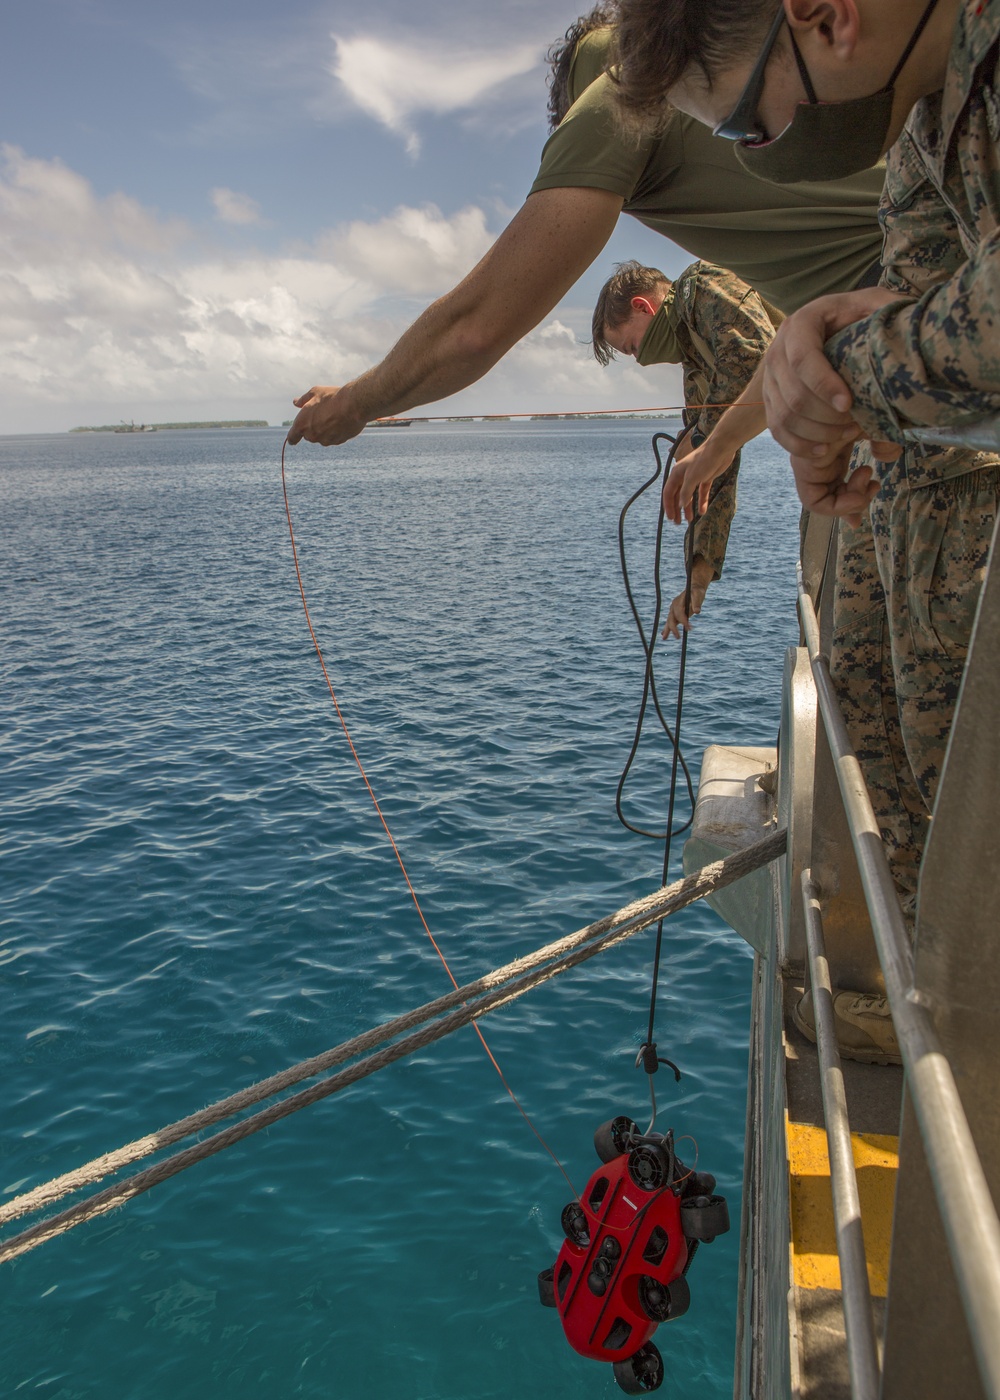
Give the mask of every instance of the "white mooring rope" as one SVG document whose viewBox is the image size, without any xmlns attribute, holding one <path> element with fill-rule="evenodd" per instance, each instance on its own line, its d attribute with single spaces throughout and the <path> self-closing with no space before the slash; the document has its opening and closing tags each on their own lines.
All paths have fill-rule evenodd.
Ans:
<svg viewBox="0 0 1000 1400">
<path fill-rule="evenodd" d="M 443 1037 L 635 933 L 778 858 L 786 849 L 786 831 L 780 830 L 752 846 L 630 904 L 615 913 L 547 945 L 429 1003 L 245 1089 L 194 1114 L 95 1159 L 0 1206 L 0 1225 L 29 1214 L 308 1078 L 345 1062 L 429 1021 L 435 1022 L 304 1090 L 278 1102 L 43 1221 L 0 1243 L 0 1262 L 12 1259 L 88 1220 L 109 1211 L 195 1164 Z"/>
</svg>

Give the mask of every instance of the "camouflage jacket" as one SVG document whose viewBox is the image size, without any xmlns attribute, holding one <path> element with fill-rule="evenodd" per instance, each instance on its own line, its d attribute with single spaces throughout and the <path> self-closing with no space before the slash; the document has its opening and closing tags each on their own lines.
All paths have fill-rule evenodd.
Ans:
<svg viewBox="0 0 1000 1400">
<path fill-rule="evenodd" d="M 961 0 L 944 88 L 917 103 L 897 144 L 890 150 L 880 217 L 884 232 L 882 283 L 908 298 L 852 325 L 826 343 L 827 357 L 852 388 L 855 415 L 867 435 L 900 441 L 900 429 L 915 425 L 949 424 L 1000 412 L 1000 341 L 996 330 L 1000 303 L 1000 0 Z"/>
<path fill-rule="evenodd" d="M 736 275 L 711 263 L 699 261 L 687 268 L 674 283 L 674 295 L 681 307 L 676 332 L 681 351 L 684 380 L 685 421 L 701 437 L 707 436 L 725 410 L 710 408 L 712 404 L 729 405 L 743 392 L 759 364 L 782 317 Z M 737 499 L 738 458 L 713 485 L 709 508 L 696 526 L 695 553 L 702 555 L 711 566 L 717 579 L 721 574 Z"/>
</svg>

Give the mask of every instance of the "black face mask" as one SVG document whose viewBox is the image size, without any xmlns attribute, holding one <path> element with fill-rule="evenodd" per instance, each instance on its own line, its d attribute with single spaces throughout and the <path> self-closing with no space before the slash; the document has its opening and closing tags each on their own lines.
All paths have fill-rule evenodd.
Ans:
<svg viewBox="0 0 1000 1400">
<path fill-rule="evenodd" d="M 888 141 L 894 97 L 894 84 L 930 18 L 938 0 L 930 0 L 885 86 L 874 95 L 837 102 L 819 102 L 793 33 L 789 30 L 793 50 L 808 100 L 797 105 L 791 124 L 773 140 L 737 140 L 736 158 L 751 174 L 778 184 L 841 179 L 876 165 Z M 725 136 L 726 121 L 715 130 Z"/>
</svg>

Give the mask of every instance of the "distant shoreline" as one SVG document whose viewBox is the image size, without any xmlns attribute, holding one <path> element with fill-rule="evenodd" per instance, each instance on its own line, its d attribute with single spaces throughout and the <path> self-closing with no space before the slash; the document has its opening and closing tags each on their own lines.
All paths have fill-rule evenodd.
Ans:
<svg viewBox="0 0 1000 1400">
<path fill-rule="evenodd" d="M 678 421 L 681 415 L 677 412 L 643 411 L 622 412 L 606 411 L 578 412 L 505 415 L 484 413 L 470 415 L 438 416 L 401 421 L 412 422 L 414 426 L 425 427 L 454 425 L 515 426 L 536 426 L 541 422 L 562 423 L 596 423 Z M 271 425 L 266 419 L 250 420 L 215 420 L 137 424 L 126 423 L 95 425 L 82 425 L 60 431 L 70 434 L 115 434 L 136 435 L 175 430 L 190 430 L 263 429 L 286 430 L 294 420 Z M 22 434 L 12 436 L 32 436 L 40 434 Z"/>
<path fill-rule="evenodd" d="M 124 424 L 112 425 L 82 426 L 67 430 L 72 433 L 103 432 L 125 433 L 191 429 L 266 428 L 270 426 L 266 420 L 223 420 L 219 421 L 185 422 L 144 424 L 139 426 Z"/>
</svg>

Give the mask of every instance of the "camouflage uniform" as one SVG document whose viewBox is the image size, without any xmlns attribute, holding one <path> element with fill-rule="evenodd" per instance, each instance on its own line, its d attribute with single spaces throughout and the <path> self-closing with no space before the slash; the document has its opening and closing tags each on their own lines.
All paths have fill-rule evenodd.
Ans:
<svg viewBox="0 0 1000 1400">
<path fill-rule="evenodd" d="M 900 440 L 900 429 L 913 425 L 949 424 L 1000 411 L 1000 348 L 995 329 L 1000 310 L 1000 0 L 965 0 L 958 17 L 944 90 L 918 102 L 889 158 L 880 216 L 885 235 L 883 284 L 907 298 L 846 329 L 827 344 L 828 357 L 852 388 L 855 417 L 873 439 Z M 1000 488 L 1000 456 L 929 447 L 909 449 L 893 464 L 875 464 L 881 488 L 870 510 L 870 533 L 842 528 L 831 661 L 855 742 L 859 746 L 898 886 L 911 895 L 944 755 L 995 522 Z"/>
<path fill-rule="evenodd" d="M 685 403 L 697 406 L 684 411 L 684 422 L 692 428 L 695 442 L 703 441 L 723 414 L 724 408 L 711 409 L 712 404 L 729 405 L 744 391 L 770 343 L 782 316 L 736 275 L 709 262 L 699 261 L 687 268 L 673 283 L 673 297 L 681 309 L 675 332 L 682 356 Z M 721 577 L 737 496 L 737 478 L 740 459 L 738 453 L 732 465 L 713 484 L 708 510 L 695 528 L 695 550 L 712 566 L 714 579 Z"/>
</svg>

